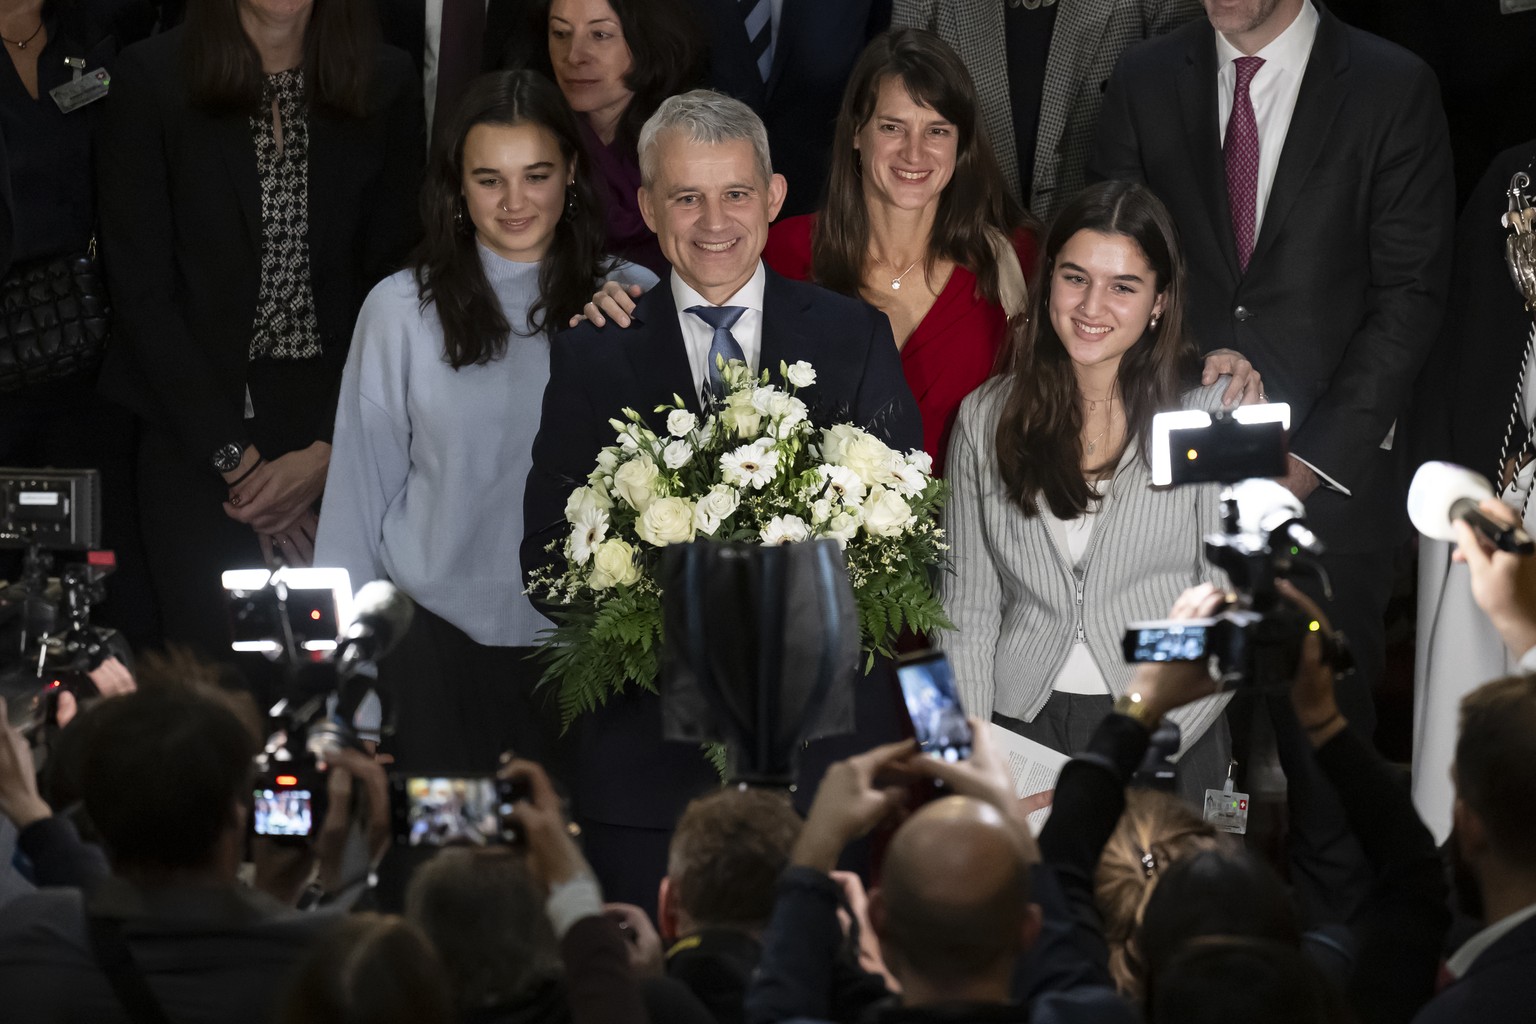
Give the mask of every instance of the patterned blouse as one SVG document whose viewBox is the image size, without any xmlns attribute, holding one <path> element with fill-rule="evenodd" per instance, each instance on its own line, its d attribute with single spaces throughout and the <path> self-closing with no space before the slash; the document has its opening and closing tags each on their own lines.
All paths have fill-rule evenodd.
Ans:
<svg viewBox="0 0 1536 1024">
<path fill-rule="evenodd" d="M 258 302 L 249 357 L 289 360 L 311 358 L 320 355 L 321 346 L 312 285 L 308 234 L 308 117 L 302 69 L 292 69 L 265 76 L 262 109 L 249 120 L 255 145 L 261 194 L 262 243 Z M 282 139 L 280 147 L 273 116 L 274 100 L 280 117 Z"/>
</svg>

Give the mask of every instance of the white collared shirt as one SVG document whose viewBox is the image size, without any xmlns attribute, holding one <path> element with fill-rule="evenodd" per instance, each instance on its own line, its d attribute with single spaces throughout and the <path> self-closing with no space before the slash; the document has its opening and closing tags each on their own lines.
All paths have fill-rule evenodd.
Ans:
<svg viewBox="0 0 1536 1024">
<path fill-rule="evenodd" d="M 682 279 L 674 267 L 670 275 L 670 284 L 689 360 L 691 372 L 699 394 L 704 393 L 708 377 L 708 361 L 714 330 L 698 316 L 685 312 L 690 306 L 712 305 Z M 731 333 L 742 350 L 748 364 L 756 372 L 759 368 L 761 346 L 766 269 L 760 259 L 754 274 L 740 290 L 719 306 L 746 306 L 746 310 L 731 329 Z"/>
<path fill-rule="evenodd" d="M 1536 903 L 1502 919 L 1478 932 L 1465 942 L 1446 962 L 1446 969 L 1459 980 L 1469 971 L 1479 956 L 1501 939 L 1519 926 L 1536 916 Z"/>
<path fill-rule="evenodd" d="M 1266 207 L 1320 19 L 1318 12 L 1311 2 L 1306 2 L 1292 23 L 1273 41 L 1253 55 L 1265 60 L 1250 82 L 1249 93 L 1259 137 L 1259 163 L 1256 194 L 1254 238 L 1259 238 Z M 1236 80 L 1235 60 L 1245 55 L 1218 32 L 1215 36 L 1218 66 L 1218 84 L 1219 138 L 1224 141 L 1233 103 Z"/>
</svg>

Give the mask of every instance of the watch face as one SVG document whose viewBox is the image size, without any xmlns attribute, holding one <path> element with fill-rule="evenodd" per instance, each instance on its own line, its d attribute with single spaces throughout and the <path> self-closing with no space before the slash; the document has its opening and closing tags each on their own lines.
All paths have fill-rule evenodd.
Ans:
<svg viewBox="0 0 1536 1024">
<path fill-rule="evenodd" d="M 223 446 L 215 451 L 212 461 L 215 468 L 220 472 L 231 472 L 239 466 L 244 449 L 239 444 L 231 443 Z"/>
</svg>

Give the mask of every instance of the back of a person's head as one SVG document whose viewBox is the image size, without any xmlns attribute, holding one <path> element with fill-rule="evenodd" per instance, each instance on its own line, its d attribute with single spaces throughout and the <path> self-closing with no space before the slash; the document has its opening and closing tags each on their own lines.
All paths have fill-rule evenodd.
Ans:
<svg viewBox="0 0 1536 1024">
<path fill-rule="evenodd" d="M 449 1024 L 455 1019 L 448 981 L 437 958 L 425 937 L 412 925 L 396 916 L 367 913 L 344 916 L 320 937 L 298 969 L 277 1018 L 278 1024 Z"/>
<path fill-rule="evenodd" d="M 220 839 L 237 823 L 236 806 L 250 801 L 253 758 L 260 748 L 257 734 L 232 697 L 203 684 L 166 682 L 100 703 L 82 715 L 81 727 L 86 738 L 79 760 L 80 796 L 116 867 L 167 870 L 205 867 L 211 863 Z"/>
<path fill-rule="evenodd" d="M 1025 948 L 1025 933 L 1037 918 L 1030 896 L 1029 865 L 1017 835 L 991 806 L 964 797 L 948 797 L 925 806 L 897 830 L 886 854 L 880 888 L 872 899 L 871 918 L 891 970 L 904 984 L 919 977 L 930 992 L 962 988 L 981 978 L 1007 976 L 1015 959 Z"/>
<path fill-rule="evenodd" d="M 776 880 L 788 862 L 790 852 L 800 832 L 801 821 L 784 794 L 762 789 L 725 789 L 693 801 L 682 814 L 669 846 L 668 879 L 677 907 L 694 928 L 725 927 L 757 932 L 766 926 L 774 906 Z"/>
<path fill-rule="evenodd" d="M 1351 1019 L 1341 996 L 1298 947 L 1267 939 L 1220 936 L 1193 940 L 1169 960 L 1155 978 L 1147 1024 L 1227 1024 L 1238 1021 L 1248 1024 L 1347 1024 Z"/>
<path fill-rule="evenodd" d="M 1480 818 L 1489 847 L 1508 863 L 1536 869 L 1536 762 L 1536 676 L 1525 675 L 1493 680 L 1470 693 L 1461 701 L 1460 730 L 1455 756 L 1456 798 Z"/>
<path fill-rule="evenodd" d="M 1170 959 L 1194 939 L 1210 936 L 1235 936 L 1268 940 L 1298 948 L 1301 934 L 1295 911 L 1283 882 L 1268 865 L 1245 851 L 1230 852 L 1211 850 L 1191 854 L 1171 866 L 1150 895 L 1135 940 L 1140 953 L 1143 982 L 1159 975 Z"/>
<path fill-rule="evenodd" d="M 455 999 L 461 1010 L 514 1006 L 523 1002 L 562 972 L 557 944 L 544 910 L 544 898 L 527 869 L 522 852 L 506 847 L 473 848 L 459 847 L 444 849 L 415 872 L 405 894 L 405 916 L 429 938 L 452 983 Z"/>
<path fill-rule="evenodd" d="M 1177 861 L 1193 853 L 1220 848 L 1218 833 L 1195 809 L 1172 794 L 1156 790 L 1136 788 L 1128 791 L 1125 810 L 1101 857 L 1095 876 L 1095 898 L 1103 916 L 1105 938 L 1110 948 L 1110 969 L 1119 990 L 1134 996 L 1138 990 L 1138 959 L 1134 939 L 1147 903 L 1162 876 Z"/>
</svg>

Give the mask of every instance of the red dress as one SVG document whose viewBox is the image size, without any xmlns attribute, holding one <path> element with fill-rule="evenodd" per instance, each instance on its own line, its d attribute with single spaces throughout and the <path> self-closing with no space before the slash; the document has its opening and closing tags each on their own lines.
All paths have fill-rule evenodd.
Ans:
<svg viewBox="0 0 1536 1024">
<path fill-rule="evenodd" d="M 1008 325 L 1002 307 L 979 296 L 974 273 L 957 265 L 939 296 L 900 351 L 905 378 L 915 398 L 922 418 L 925 450 L 933 457 L 935 472 L 942 475 L 950 431 L 962 400 L 993 374 Z M 778 221 L 771 228 L 762 259 L 778 274 L 797 280 L 812 280 L 811 243 L 816 215 L 803 215 Z M 1029 231 L 1021 229 L 1014 235 L 1014 244 L 1026 281 L 1032 277 L 1036 260 L 1036 240 Z"/>
</svg>

